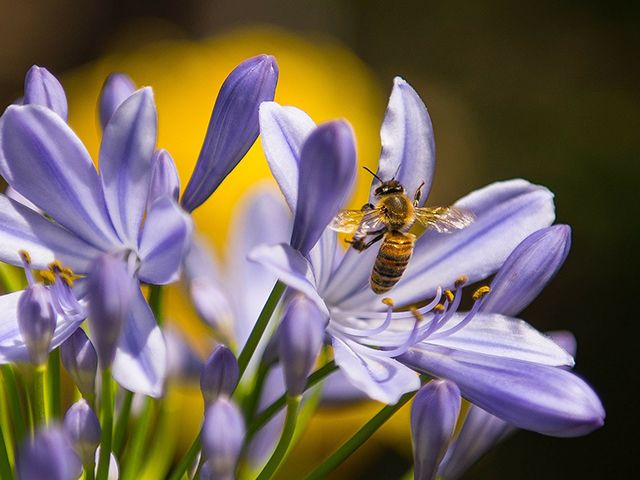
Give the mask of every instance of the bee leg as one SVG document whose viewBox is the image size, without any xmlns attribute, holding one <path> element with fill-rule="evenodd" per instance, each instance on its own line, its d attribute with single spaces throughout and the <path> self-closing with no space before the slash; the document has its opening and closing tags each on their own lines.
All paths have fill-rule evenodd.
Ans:
<svg viewBox="0 0 640 480">
<path fill-rule="evenodd" d="M 370 203 L 366 203 L 368 204 L 364 204 L 361 208 L 361 211 L 369 211 L 374 209 L 376 207 L 372 204 Z"/>
<path fill-rule="evenodd" d="M 381 240 L 384 236 L 384 232 L 378 235 L 371 240 L 366 243 L 365 244 L 363 240 L 359 240 L 359 243 L 357 247 L 354 243 L 353 247 L 360 251 L 361 251 L 365 250 L 377 242 Z"/>
<path fill-rule="evenodd" d="M 425 183 L 423 180 L 422 182 L 418 188 L 417 189 L 414 195 L 414 207 L 416 207 L 420 204 L 419 203 L 421 196 L 421 190 Z"/>
</svg>

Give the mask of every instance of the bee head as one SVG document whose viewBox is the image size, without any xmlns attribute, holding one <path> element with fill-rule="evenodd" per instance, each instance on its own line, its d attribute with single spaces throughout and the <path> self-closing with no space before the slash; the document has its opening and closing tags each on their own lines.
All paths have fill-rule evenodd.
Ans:
<svg viewBox="0 0 640 480">
<path fill-rule="evenodd" d="M 380 186 L 375 189 L 374 194 L 377 196 L 400 193 L 404 193 L 404 189 L 402 185 L 399 181 L 395 180 L 391 180 L 383 182 Z"/>
</svg>

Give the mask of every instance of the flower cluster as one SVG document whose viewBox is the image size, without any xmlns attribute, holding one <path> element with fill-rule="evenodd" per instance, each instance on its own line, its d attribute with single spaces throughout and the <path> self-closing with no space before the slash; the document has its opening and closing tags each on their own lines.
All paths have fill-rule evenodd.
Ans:
<svg viewBox="0 0 640 480">
<path fill-rule="evenodd" d="M 268 480 L 277 472 L 307 420 L 323 403 L 377 400 L 386 406 L 307 478 L 323 478 L 369 437 L 383 422 L 414 396 L 411 417 L 415 478 L 456 478 L 488 449 L 518 428 L 560 437 L 582 436 L 603 425 L 605 413 L 596 393 L 572 370 L 575 341 L 569 332 L 541 333 L 518 317 L 560 269 L 570 249 L 570 226 L 554 224 L 553 193 L 521 179 L 490 184 L 458 200 L 451 211 L 466 212 L 472 223 L 449 233 L 428 226 L 417 239 L 405 228 L 368 216 L 390 179 L 411 213 L 425 204 L 435 173 L 435 146 L 431 118 L 422 100 L 408 82 L 396 77 L 381 129 L 382 151 L 370 194 L 353 232 L 371 231 L 379 236 L 361 248 L 346 248 L 332 226 L 351 193 L 357 165 L 354 132 L 344 119 L 317 125 L 303 110 L 273 102 L 279 72 L 274 58 L 263 54 L 240 63 L 222 85 L 195 168 L 183 194 L 171 154 L 157 145 L 157 114 L 151 87 L 137 88 L 125 74 L 112 74 L 105 82 L 98 103 L 102 138 L 97 167 L 67 121 L 67 100 L 60 82 L 45 69 L 35 66 L 27 73 L 24 96 L 0 116 L 0 174 L 9 186 L 0 197 L 0 261 L 22 269 L 2 270 L 4 295 L 0 296 L 0 357 L 4 402 L 12 411 L 3 417 L 0 438 L 0 476 L 25 479 L 136 478 L 147 455 L 143 451 L 155 408 L 158 429 L 171 380 L 199 381 L 204 406 L 200 433 L 182 458 L 163 472 L 173 478 L 230 479 L 246 475 Z M 244 201 L 232 230 L 227 261 L 222 267 L 194 231 L 191 213 L 211 196 L 260 135 L 266 159 L 283 197 L 264 184 Z M 211 354 L 204 363 L 173 328 L 163 323 L 162 287 L 181 279 L 196 310 L 210 331 Z M 62 414 L 60 362 L 83 397 Z M 371 271 L 390 272 L 402 278 L 383 298 L 370 288 Z M 395 235 L 411 240 L 403 261 L 372 244 Z M 494 276 L 489 285 L 471 286 Z"/>
</svg>

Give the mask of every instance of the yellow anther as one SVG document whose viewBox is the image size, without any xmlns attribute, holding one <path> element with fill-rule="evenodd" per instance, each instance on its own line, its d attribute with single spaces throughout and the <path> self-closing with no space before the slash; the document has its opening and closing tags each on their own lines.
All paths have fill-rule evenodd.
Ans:
<svg viewBox="0 0 640 480">
<path fill-rule="evenodd" d="M 442 313 L 445 311 L 445 307 L 442 303 L 438 303 L 433 309 L 434 312 L 438 313 Z"/>
<path fill-rule="evenodd" d="M 491 291 L 491 290 L 489 286 L 483 286 L 479 288 L 474 292 L 472 297 L 474 301 L 478 301 L 479 300 Z"/>
<path fill-rule="evenodd" d="M 410 311 L 415 318 L 418 322 L 422 321 L 424 317 L 423 316 L 421 312 L 416 308 L 412 306 L 411 308 L 410 306 Z"/>
<path fill-rule="evenodd" d="M 388 297 L 386 297 L 382 299 L 382 303 L 388 306 L 394 307 L 393 306 L 395 305 L 394 301 L 390 298 Z"/>
<path fill-rule="evenodd" d="M 57 273 L 61 272 L 63 269 L 63 267 L 60 261 L 56 259 L 52 262 L 48 264 L 48 267 L 52 272 Z"/>
<path fill-rule="evenodd" d="M 26 250 L 20 250 L 19 253 L 20 256 L 24 262 L 28 265 L 30 265 L 32 261 L 31 256 Z"/>
<path fill-rule="evenodd" d="M 41 270 L 38 272 L 44 283 L 51 285 L 55 283 L 56 277 L 54 273 L 50 270 Z"/>
<path fill-rule="evenodd" d="M 71 268 L 67 267 L 63 267 L 60 272 L 61 272 L 62 275 L 65 275 L 70 277 L 79 278 L 75 274 Z"/>
<path fill-rule="evenodd" d="M 468 282 L 468 277 L 465 275 L 460 275 L 456 280 L 454 284 L 456 288 L 458 288 L 462 286 Z"/>
<path fill-rule="evenodd" d="M 60 273 L 59 277 L 69 288 L 73 288 L 74 280 L 79 277 L 72 275 L 74 274 L 69 275 L 64 272 Z"/>
<path fill-rule="evenodd" d="M 452 291 L 447 289 L 447 290 L 444 291 L 444 295 L 448 298 L 447 299 L 450 303 L 453 302 L 453 301 L 455 297 Z"/>
</svg>

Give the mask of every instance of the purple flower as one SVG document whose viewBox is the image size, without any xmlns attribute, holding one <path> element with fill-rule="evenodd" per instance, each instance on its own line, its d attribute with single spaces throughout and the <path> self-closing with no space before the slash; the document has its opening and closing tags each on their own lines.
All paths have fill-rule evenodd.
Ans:
<svg viewBox="0 0 640 480">
<path fill-rule="evenodd" d="M 454 204 L 475 213 L 476 219 L 468 228 L 449 235 L 428 231 L 417 240 L 412 260 L 402 279 L 390 293 L 394 301 L 382 301 L 369 289 L 369 278 L 377 251 L 373 247 L 360 254 L 352 248 L 344 254 L 333 231 L 325 230 L 319 241 L 307 255 L 286 244 L 257 247 L 250 256 L 269 269 L 290 287 L 306 295 L 329 321 L 327 331 L 331 338 L 336 362 L 354 385 L 376 400 L 394 404 L 403 393 L 419 388 L 418 371 L 456 382 L 464 397 L 520 427 L 555 435 L 578 435 L 601 424 L 601 407 L 593 391 L 579 378 L 561 367 L 573 365 L 573 358 L 548 338 L 520 320 L 496 313 L 483 311 L 481 289 L 470 312 L 457 312 L 464 284 L 479 281 L 497 272 L 514 248 L 530 234 L 551 224 L 554 219 L 553 195 L 545 188 L 520 180 L 492 184 L 470 194 Z M 404 80 L 396 78 L 382 129 L 383 151 L 378 175 L 385 179 L 397 172 L 397 177 L 410 192 L 423 181 L 429 187 L 433 175 L 434 159 L 432 130 L 427 111 L 416 93 Z M 304 158 L 300 153 L 306 137 L 300 130 L 305 125 L 307 136 L 313 135 L 313 126 L 299 121 L 304 115 L 301 111 L 271 103 L 261 105 L 262 142 L 274 175 L 291 207 L 296 211 L 306 202 L 306 192 L 323 191 L 333 179 L 320 175 L 302 180 Z M 397 311 L 393 306 L 404 307 L 430 298 L 434 299 L 416 311 Z M 318 226 L 305 230 L 316 232 L 326 227 L 327 212 L 323 212 Z M 549 411 L 551 396 L 554 400 L 553 409 Z M 329 207 L 337 214 L 337 204 Z M 309 203 L 317 199 L 311 193 Z"/>
<path fill-rule="evenodd" d="M 204 365 L 202 369 L 200 380 L 200 386 L 204 399 L 205 405 L 207 405 L 221 396 L 230 397 L 237 385 L 239 378 L 239 367 L 236 359 L 232 351 L 224 345 L 220 345 L 216 346 Z"/>
<path fill-rule="evenodd" d="M 19 298 L 17 309 L 18 326 L 23 340 L 29 352 L 31 362 L 35 365 L 42 365 L 46 363 L 50 345 L 55 329 L 57 316 L 50 290 L 42 284 L 29 285 Z"/>
<path fill-rule="evenodd" d="M 95 393 L 95 385 L 98 363 L 98 359 L 96 351 L 93 345 L 83 330 L 79 328 L 60 346 L 61 359 L 65 369 L 76 385 L 84 397 L 92 398 Z"/>
<path fill-rule="evenodd" d="M 34 438 L 25 442 L 18 454 L 16 466 L 18 480 L 39 480 L 43 479 L 58 480 L 74 480 L 79 478 L 82 470 L 80 462 L 69 441 L 61 428 L 57 426 L 51 426 L 37 431 Z"/>
<path fill-rule="evenodd" d="M 64 426 L 65 432 L 72 444 L 74 449 L 84 465 L 92 465 L 94 462 L 96 450 L 100 442 L 101 430 L 98 418 L 87 402 L 83 398 L 70 407 L 65 414 L 64 419 Z"/>
<path fill-rule="evenodd" d="M 202 436 L 203 452 L 214 478 L 222 480 L 233 480 L 235 467 L 239 457 L 243 442 L 245 433 L 244 421 L 242 415 L 235 405 L 228 399 L 221 397 L 213 402 L 206 410 L 204 424 L 202 430 Z"/>
<path fill-rule="evenodd" d="M 156 111 L 151 88 L 143 88 L 117 100 L 101 101 L 103 107 L 113 109 L 105 126 L 100 151 L 100 169 L 96 171 L 86 149 L 60 115 L 60 107 L 52 111 L 48 104 L 36 103 L 8 107 L 0 119 L 0 173 L 14 190 L 34 204 L 41 211 L 36 211 L 0 194 L 0 261 L 20 266 L 20 250 L 30 253 L 33 269 L 46 269 L 56 259 L 72 279 L 89 274 L 95 259 L 106 253 L 117 257 L 127 264 L 130 274 L 139 281 L 154 284 L 166 284 L 178 278 L 182 257 L 190 237 L 191 221 L 170 196 L 160 197 L 147 207 L 157 129 Z M 161 332 L 141 292 L 136 289 L 115 357 L 113 371 L 115 379 L 127 389 L 154 396 L 161 395 L 166 366 L 166 351 Z M 24 345 L 17 335 L 15 299 L 19 292 L 0 297 L 0 361 L 14 361 L 20 357 Z M 51 347 L 55 348 L 69 336 L 87 315 L 59 315 Z M 87 282 L 78 279 L 73 291 L 83 307 Z M 103 93 L 112 91 L 106 86 Z"/>
</svg>

